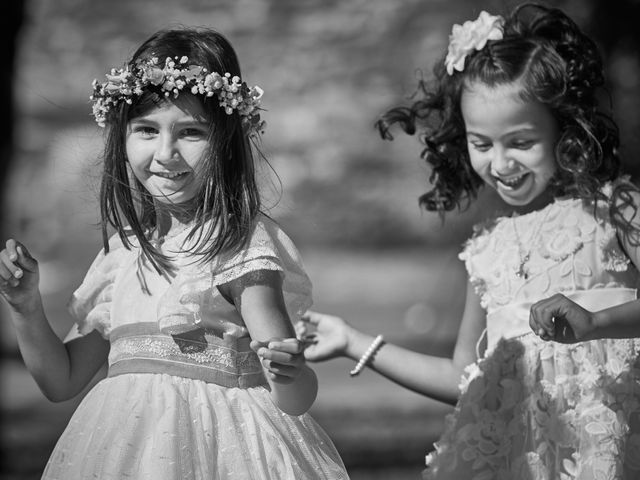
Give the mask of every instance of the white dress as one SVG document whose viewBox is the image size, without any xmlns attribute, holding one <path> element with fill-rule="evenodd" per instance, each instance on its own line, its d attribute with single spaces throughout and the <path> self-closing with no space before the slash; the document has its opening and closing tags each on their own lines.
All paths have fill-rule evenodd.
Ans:
<svg viewBox="0 0 640 480">
<path fill-rule="evenodd" d="M 123 479 L 176 480 L 348 479 L 345 467 L 331 440 L 309 415 L 291 416 L 280 411 L 272 402 L 258 357 L 249 347 L 249 334 L 236 309 L 220 295 L 217 286 L 256 270 L 276 270 L 282 272 L 287 309 L 293 321 L 311 304 L 311 286 L 293 243 L 273 221 L 261 216 L 258 220 L 249 246 L 240 253 L 205 265 L 193 264 L 186 255 L 176 255 L 179 272 L 170 282 L 140 262 L 138 247 L 128 251 L 114 236 L 109 254 L 100 253 L 72 298 L 70 310 L 77 320 L 80 334 L 86 334 L 95 329 L 111 342 L 108 377 L 97 384 L 83 399 L 58 442 L 45 469 L 42 479 L 53 480 Z M 160 328 L 170 330 L 188 322 L 207 327 L 197 335 L 182 339 L 163 333 Z M 179 250 L 186 232 L 161 245 L 165 252 Z"/>
<path fill-rule="evenodd" d="M 610 223 L 607 203 L 600 201 L 594 215 L 594 204 L 574 199 L 562 199 L 541 210 L 520 216 L 502 217 L 478 230 L 460 254 L 487 313 L 487 350 L 482 358 L 468 367 L 461 384 L 461 395 L 453 413 L 447 417 L 443 435 L 428 458 L 424 479 L 507 480 L 585 480 L 640 479 L 640 339 L 599 340 L 570 345 L 543 341 L 531 332 L 528 321 L 531 304 L 560 292 L 589 310 L 594 311 L 635 299 L 639 274 L 619 246 L 614 228 Z"/>
</svg>

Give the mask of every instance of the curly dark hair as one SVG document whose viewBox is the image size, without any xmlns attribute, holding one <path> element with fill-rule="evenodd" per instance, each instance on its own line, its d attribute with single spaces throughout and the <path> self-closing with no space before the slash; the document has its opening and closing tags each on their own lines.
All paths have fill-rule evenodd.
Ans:
<svg viewBox="0 0 640 480">
<path fill-rule="evenodd" d="M 556 196 L 565 195 L 597 201 L 605 198 L 601 191 L 603 184 L 620 176 L 619 141 L 618 127 L 613 120 L 599 109 L 597 96 L 604 87 L 603 63 L 595 43 L 561 10 L 527 2 L 515 8 L 505 20 L 503 39 L 489 40 L 485 47 L 468 55 L 462 72 L 447 73 L 443 60 L 434 67 L 434 82 L 430 85 L 421 79 L 412 105 L 393 108 L 381 116 L 376 125 L 382 137 L 391 141 L 391 127 L 396 124 L 408 135 L 418 133 L 425 146 L 420 156 L 432 167 L 430 179 L 433 188 L 419 198 L 420 205 L 430 211 L 436 211 L 443 215 L 447 211 L 466 208 L 471 200 L 475 199 L 484 182 L 470 165 L 465 134 L 465 126 L 460 107 L 461 96 L 466 86 L 477 81 L 492 87 L 516 82 L 523 87 L 520 93 L 522 100 L 540 102 L 549 107 L 559 126 L 559 139 L 556 146 L 557 171 L 550 182 L 551 192 Z"/>
<path fill-rule="evenodd" d="M 196 207 L 194 227 L 188 237 L 196 239 L 192 252 L 200 255 L 203 261 L 210 260 L 221 252 L 237 250 L 248 241 L 256 217 L 260 210 L 260 197 L 255 177 L 252 147 L 244 131 L 238 113 L 227 115 L 216 100 L 199 95 L 194 97 L 202 103 L 209 125 L 209 147 L 199 175 L 205 178 L 194 201 Z M 123 102 L 109 113 L 107 120 L 108 131 L 104 153 L 104 168 L 100 196 L 102 232 L 105 251 L 109 251 L 107 228 L 111 226 L 115 228 L 126 248 L 131 248 L 131 235 L 136 237 L 146 259 L 159 271 L 171 270 L 171 260 L 155 248 L 148 235 L 158 226 L 154 200 L 139 181 L 129 172 L 126 150 L 127 125 L 131 119 L 143 115 L 163 102 L 174 101 L 172 96 L 167 97 L 159 90 L 150 85 L 130 104 Z M 139 62 L 155 57 L 162 58 L 187 56 L 192 64 L 205 67 L 209 71 L 240 76 L 240 66 L 234 49 L 225 37 L 212 29 L 183 27 L 158 31 L 146 40 L 134 53 L 128 64 L 131 69 Z"/>
</svg>

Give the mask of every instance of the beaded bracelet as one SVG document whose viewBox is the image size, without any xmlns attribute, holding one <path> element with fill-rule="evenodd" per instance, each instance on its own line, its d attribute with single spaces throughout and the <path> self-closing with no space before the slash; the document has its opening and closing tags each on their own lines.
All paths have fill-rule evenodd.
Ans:
<svg viewBox="0 0 640 480">
<path fill-rule="evenodd" d="M 353 370 L 350 371 L 350 375 L 353 377 L 359 374 L 365 366 L 372 358 L 383 343 L 384 340 L 382 335 L 378 335 L 371 344 L 359 360 Z"/>
</svg>

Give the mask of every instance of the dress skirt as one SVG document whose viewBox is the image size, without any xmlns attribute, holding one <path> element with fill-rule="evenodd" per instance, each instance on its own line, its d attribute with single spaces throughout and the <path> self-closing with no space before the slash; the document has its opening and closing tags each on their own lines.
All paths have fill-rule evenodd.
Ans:
<svg viewBox="0 0 640 480">
<path fill-rule="evenodd" d="M 102 380 L 83 399 L 58 442 L 44 472 L 43 479 L 50 480 L 96 479 L 105 480 L 220 480 L 347 479 L 344 466 L 332 443 L 322 429 L 309 415 L 291 416 L 280 411 L 272 402 L 269 391 L 263 386 L 248 388 L 228 388 L 212 383 L 159 373 L 120 374 Z"/>
<path fill-rule="evenodd" d="M 530 333 L 501 341 L 482 359 L 468 367 L 461 386 L 461 397 L 453 413 L 446 418 L 445 431 L 434 452 L 428 455 L 424 479 L 513 480 L 599 480 L 640 479 L 640 340 L 600 340 L 570 345 L 545 342 Z"/>
</svg>

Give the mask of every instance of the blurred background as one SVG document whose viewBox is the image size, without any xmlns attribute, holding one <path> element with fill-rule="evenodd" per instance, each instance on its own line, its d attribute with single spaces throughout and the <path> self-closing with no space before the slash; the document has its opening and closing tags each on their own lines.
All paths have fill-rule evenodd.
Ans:
<svg viewBox="0 0 640 480">
<path fill-rule="evenodd" d="M 457 255 L 474 222 L 500 203 L 489 191 L 466 212 L 449 214 L 444 225 L 436 215 L 419 210 L 416 198 L 427 189 L 429 171 L 418 158 L 422 147 L 416 138 L 398 134 L 393 142 L 383 141 L 372 127 L 380 112 L 408 100 L 421 76 L 429 77 L 433 63 L 445 52 L 452 24 L 476 18 L 482 8 L 492 13 L 503 12 L 518 2 L 491 0 L 182 0 L 13 0 L 2 16 L 3 75 L 1 88 L 3 121 L 0 169 L 2 188 L 0 228 L 3 240 L 10 236 L 21 239 L 40 261 L 45 306 L 56 331 L 63 336 L 71 326 L 64 307 L 101 245 L 97 211 L 97 192 L 102 131 L 94 124 L 88 99 L 91 81 L 128 58 L 138 44 L 159 28 L 180 24 L 210 26 L 224 33 L 236 48 L 246 82 L 262 86 L 268 126 L 262 148 L 278 176 L 264 168 L 266 206 L 299 246 L 314 284 L 315 310 L 342 315 L 358 327 L 415 350 L 438 355 L 451 354 L 462 306 L 466 278 Z M 368 370 L 353 380 L 347 375 L 354 362 L 339 360 L 315 365 L 321 389 L 312 413 L 334 440 L 353 479 L 417 479 L 449 407 L 402 389 Z M 80 398 L 58 404 L 48 403 L 24 369 L 7 314 L 0 309 L 0 392 L 2 461 L 0 479 L 38 479 L 53 446 Z M 614 115 L 621 127 L 622 155 L 628 172 L 638 174 L 640 117 L 639 0 L 559 0 L 546 3 L 563 8 L 596 40 L 605 54 Z"/>
</svg>

